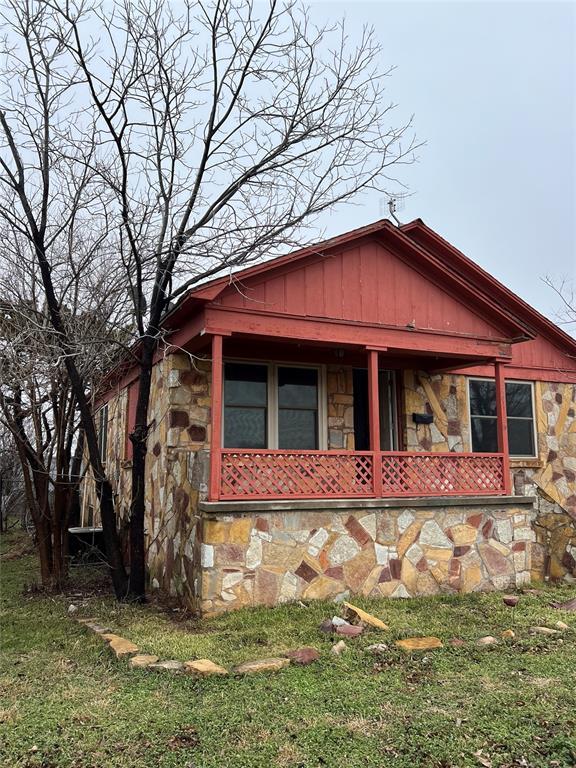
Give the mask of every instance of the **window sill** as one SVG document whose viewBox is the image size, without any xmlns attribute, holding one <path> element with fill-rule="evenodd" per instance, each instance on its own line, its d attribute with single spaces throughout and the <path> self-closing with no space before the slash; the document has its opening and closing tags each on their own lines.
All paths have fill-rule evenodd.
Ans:
<svg viewBox="0 0 576 768">
<path fill-rule="evenodd" d="M 510 458 L 510 468 L 541 468 L 544 466 L 544 462 L 538 458 Z"/>
</svg>

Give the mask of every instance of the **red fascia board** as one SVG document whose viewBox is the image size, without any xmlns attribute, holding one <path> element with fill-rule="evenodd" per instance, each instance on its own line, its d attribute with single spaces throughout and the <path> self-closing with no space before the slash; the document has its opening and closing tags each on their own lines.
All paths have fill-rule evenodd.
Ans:
<svg viewBox="0 0 576 768">
<path fill-rule="evenodd" d="M 206 332 L 211 333 L 213 329 L 230 329 L 234 334 L 288 339 L 365 347 L 386 346 L 390 352 L 419 352 L 441 356 L 467 356 L 511 359 L 511 345 L 506 342 L 424 330 L 411 330 L 323 318 L 302 317 L 251 310 L 213 306 L 206 308 Z"/>
<path fill-rule="evenodd" d="M 430 251 L 438 255 L 447 256 L 456 269 L 468 280 L 479 286 L 482 290 L 490 295 L 499 297 L 502 303 L 503 308 L 508 310 L 510 314 L 522 320 L 564 350 L 568 347 L 572 354 L 576 354 L 576 340 L 570 336 L 512 291 L 429 227 L 420 218 L 401 227 L 403 233 Z"/>
<path fill-rule="evenodd" d="M 197 289 L 193 290 L 194 295 L 204 298 L 203 294 L 206 289 L 218 286 L 222 289 L 236 281 L 246 279 L 306 257 L 315 255 L 321 256 L 328 250 L 336 249 L 343 245 L 379 231 L 386 227 L 393 226 L 386 218 L 370 224 L 350 231 L 291 253 L 248 267 L 225 277 L 219 278 L 204 284 Z M 209 298 L 216 298 L 211 293 Z"/>
</svg>

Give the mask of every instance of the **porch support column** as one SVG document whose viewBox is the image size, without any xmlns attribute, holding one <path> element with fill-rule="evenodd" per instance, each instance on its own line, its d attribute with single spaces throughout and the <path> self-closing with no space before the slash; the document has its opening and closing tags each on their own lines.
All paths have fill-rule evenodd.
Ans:
<svg viewBox="0 0 576 768">
<path fill-rule="evenodd" d="M 507 417 L 504 363 L 500 362 L 494 362 L 495 372 L 496 407 L 497 423 L 497 436 L 498 452 L 503 454 L 504 490 L 507 495 L 511 495 L 511 482 Z"/>
<path fill-rule="evenodd" d="M 371 349 L 368 352 L 368 383 L 369 417 L 370 449 L 373 454 L 374 492 L 377 497 L 382 497 L 382 472 L 380 452 L 380 414 L 379 391 L 379 354 L 377 350 Z"/>
<path fill-rule="evenodd" d="M 223 381 L 223 363 L 222 359 L 223 339 L 222 335 L 212 335 L 211 406 L 211 431 L 209 496 L 211 501 L 219 500 L 220 494 L 221 453 L 222 441 L 221 437 L 222 429 L 222 403 Z"/>
</svg>

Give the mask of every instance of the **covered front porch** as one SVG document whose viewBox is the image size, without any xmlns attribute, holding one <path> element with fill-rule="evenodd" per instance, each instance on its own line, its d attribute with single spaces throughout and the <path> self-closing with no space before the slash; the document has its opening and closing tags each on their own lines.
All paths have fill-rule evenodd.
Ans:
<svg viewBox="0 0 576 768">
<path fill-rule="evenodd" d="M 409 348 L 393 348 L 330 342 L 321 344 L 314 339 L 296 344 L 277 339 L 213 333 L 211 340 L 212 374 L 212 428 L 210 454 L 209 501 L 376 499 L 450 497 L 507 496 L 511 494 L 505 391 L 505 353 L 491 342 L 476 343 L 477 349 L 456 338 L 451 352 L 447 338 L 437 340 L 415 332 Z M 492 452 L 472 452 L 461 442 L 449 450 L 412 449 L 406 438 L 406 426 L 432 425 L 436 417 L 432 409 L 408 413 L 402 377 L 405 370 L 448 371 L 478 364 L 490 365 L 495 381 L 497 450 Z M 322 369 L 336 358 L 355 373 L 353 393 L 338 396 L 350 404 L 355 413 L 341 447 L 334 447 L 328 401 L 333 395 L 326 387 Z M 282 410 L 282 371 L 319 370 L 315 391 L 316 405 L 305 404 L 312 388 L 302 385 L 302 403 L 295 403 L 298 385 L 288 383 L 285 389 L 291 393 L 290 410 Z M 247 362 L 256 368 L 275 367 L 271 379 L 259 383 L 229 381 Z M 272 414 L 262 405 L 258 414 L 257 387 L 267 389 L 266 408 L 272 401 L 275 410 Z M 258 417 L 263 424 L 257 446 L 250 445 L 245 433 L 256 434 Z M 286 412 L 297 422 L 291 428 Z M 426 340 L 430 349 L 417 349 Z M 269 360 L 287 361 L 270 365 Z M 243 433 L 241 423 L 249 424 Z M 315 418 L 317 426 L 308 428 Z M 315 429 L 315 437 L 306 436 Z"/>
</svg>

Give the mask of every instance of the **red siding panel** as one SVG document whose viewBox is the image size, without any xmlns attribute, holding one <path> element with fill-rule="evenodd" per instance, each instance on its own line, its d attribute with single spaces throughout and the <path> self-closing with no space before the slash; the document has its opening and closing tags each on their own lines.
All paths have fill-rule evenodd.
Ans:
<svg viewBox="0 0 576 768">
<path fill-rule="evenodd" d="M 455 297 L 378 243 L 369 241 L 328 257 L 313 259 L 291 270 L 282 270 L 258 276 L 255 283 L 248 279 L 241 288 L 242 297 L 233 285 L 222 294 L 220 301 L 224 306 L 251 308 L 277 313 L 314 317 L 321 317 L 404 327 L 414 325 L 418 328 L 461 333 L 493 338 L 502 338 L 502 331 L 471 310 Z"/>
</svg>

